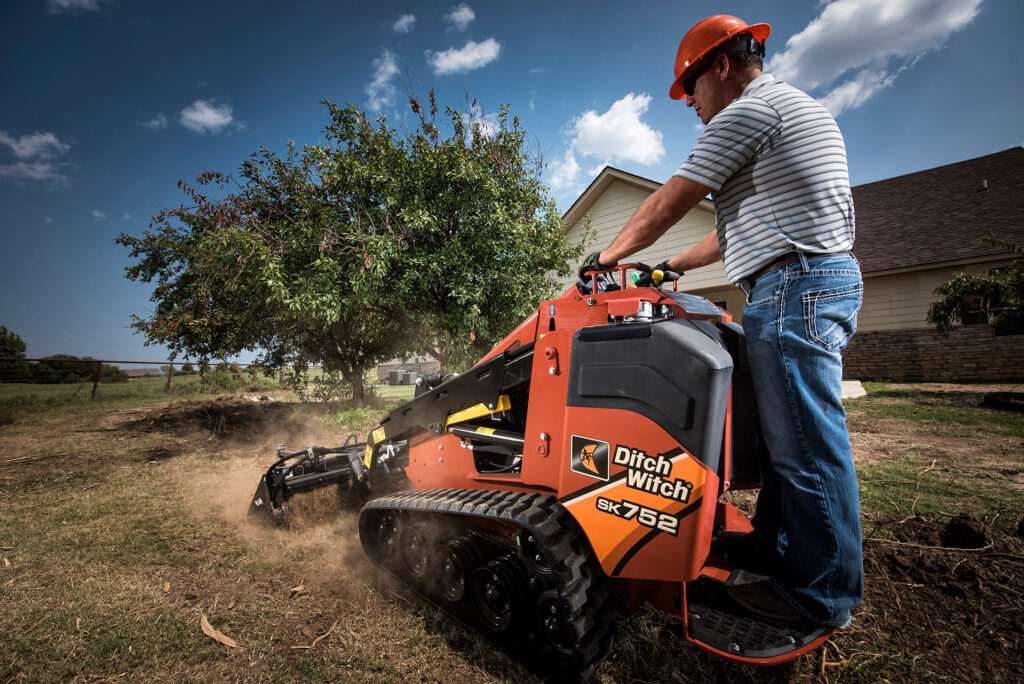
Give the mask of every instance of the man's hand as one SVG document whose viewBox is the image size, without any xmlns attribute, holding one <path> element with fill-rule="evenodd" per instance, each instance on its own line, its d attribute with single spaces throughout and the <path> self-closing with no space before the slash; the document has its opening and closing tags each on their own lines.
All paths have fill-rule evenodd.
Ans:
<svg viewBox="0 0 1024 684">
<path fill-rule="evenodd" d="M 600 251 L 588 255 L 579 268 L 578 274 L 580 280 L 586 281 L 588 278 L 587 274 L 592 271 L 602 271 L 611 268 L 615 264 L 602 264 L 600 261 Z"/>
<path fill-rule="evenodd" d="M 635 285 L 638 287 L 660 286 L 661 282 L 678 280 L 684 273 L 672 271 L 667 259 L 651 269 L 646 266 L 640 270 L 643 274 L 636 280 Z M 662 277 L 656 282 L 653 275 L 656 270 L 662 272 Z M 643 266 L 641 263 L 637 266 Z"/>
</svg>

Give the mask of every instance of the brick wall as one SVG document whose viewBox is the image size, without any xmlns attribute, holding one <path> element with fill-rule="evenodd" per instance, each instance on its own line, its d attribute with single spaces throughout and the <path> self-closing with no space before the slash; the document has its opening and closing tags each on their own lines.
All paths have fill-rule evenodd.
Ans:
<svg viewBox="0 0 1024 684">
<path fill-rule="evenodd" d="M 946 338 L 931 329 L 865 332 L 857 332 L 844 352 L 844 376 L 849 379 L 880 379 L 909 381 L 1024 381 L 1024 334 L 996 336 L 993 326 L 969 326 L 956 329 Z"/>
</svg>

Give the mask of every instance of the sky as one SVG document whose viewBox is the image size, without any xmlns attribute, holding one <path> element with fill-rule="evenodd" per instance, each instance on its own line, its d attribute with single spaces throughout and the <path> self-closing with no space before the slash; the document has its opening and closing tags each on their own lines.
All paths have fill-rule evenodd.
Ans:
<svg viewBox="0 0 1024 684">
<path fill-rule="evenodd" d="M 397 126 L 413 123 L 407 94 L 433 87 L 440 103 L 468 112 L 474 98 L 484 121 L 505 104 L 518 116 L 546 165 L 543 178 L 564 213 L 606 164 L 662 183 L 678 168 L 702 130 L 694 111 L 668 97 L 679 40 L 692 25 L 714 11 L 772 25 L 765 71 L 807 91 L 835 114 L 846 140 L 852 182 L 855 186 L 1024 145 L 1024 45 L 1015 37 L 1024 21 L 1024 2 L 1014 0 L 677 1 L 416 2 L 317 0 L 6 0 L 0 4 L 0 323 L 25 340 L 29 358 L 61 353 L 112 360 L 160 361 L 168 352 L 130 330 L 131 316 L 152 312 L 151 286 L 124 279 L 129 253 L 114 242 L 119 233 L 142 235 L 154 213 L 185 201 L 176 185 L 207 170 L 230 173 L 262 146 L 281 152 L 290 139 L 301 145 L 320 142 L 327 117 L 323 100 L 352 104 Z"/>
</svg>

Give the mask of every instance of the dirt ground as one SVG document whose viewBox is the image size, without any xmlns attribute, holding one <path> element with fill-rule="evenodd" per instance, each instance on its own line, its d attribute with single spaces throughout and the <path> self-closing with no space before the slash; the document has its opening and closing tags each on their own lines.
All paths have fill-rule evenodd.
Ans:
<svg viewBox="0 0 1024 684">
<path fill-rule="evenodd" d="M 598 682 L 715 680 L 720 681 L 905 681 L 918 678 L 957 681 L 1019 681 L 1024 651 L 1024 462 L 1024 430 L 972 440 L 969 429 L 948 433 L 896 417 L 883 418 L 850 410 L 850 429 L 858 467 L 880 467 L 912 457 L 913 472 L 938 474 L 968 490 L 977 478 L 996 479 L 1012 493 L 998 514 L 981 515 L 969 495 L 933 511 L 913 500 L 904 510 L 864 510 L 865 597 L 850 628 L 837 632 L 826 646 L 790 665 L 768 669 L 733 666 L 686 647 L 667 617 L 646 610 L 622 620 L 617 645 L 593 678 Z M 288 564 L 297 567 L 303 592 L 318 586 L 321 598 L 315 609 L 284 612 L 287 630 L 310 643 L 330 627 L 332 611 L 347 610 L 346 629 L 355 637 L 357 626 L 385 632 L 366 640 L 365 662 L 372 662 L 393 628 L 428 650 L 403 654 L 404 664 L 383 679 L 427 681 L 524 681 L 533 678 L 498 656 L 484 654 L 488 648 L 383 578 L 351 580 L 374 575 L 368 563 L 361 561 L 353 518 L 335 514 L 330 497 L 309 497 L 295 507 L 302 516 L 290 530 L 269 532 L 244 523 L 245 512 L 260 472 L 273 460 L 267 446 L 283 442 L 293 449 L 308 445 L 340 443 L 345 436 L 318 421 L 316 408 L 277 401 L 226 398 L 212 401 L 188 401 L 160 407 L 111 411 L 77 432 L 67 430 L 67 417 L 54 416 L 4 427 L 0 433 L 6 455 L 0 485 L 16 486 L 34 471 L 58 468 L 74 454 L 76 469 L 118 458 L 130 458 L 129 472 L 141 477 L 147 467 L 168 465 L 167 476 L 181 488 L 199 524 L 208 524 L 212 516 L 225 526 L 225 544 L 243 544 L 243 560 L 258 547 L 261 561 L 279 575 Z M 973 404 L 984 387 L 950 385 L 905 387 L 928 392 L 930 410 Z M 254 572 L 242 582 L 250 602 L 265 594 L 271 614 L 270 582 Z M 304 665 L 302 647 L 283 647 L 285 668 Z M 217 676 L 238 680 L 263 679 L 225 664 Z M 214 595 L 199 583 L 181 600 L 198 604 Z M 196 671 L 164 666 L 169 677 L 202 675 Z M 308 679 L 298 668 L 288 678 Z M 34 447 L 42 442 L 51 446 L 42 453 Z M 888 385 L 897 396 L 904 386 Z"/>
</svg>

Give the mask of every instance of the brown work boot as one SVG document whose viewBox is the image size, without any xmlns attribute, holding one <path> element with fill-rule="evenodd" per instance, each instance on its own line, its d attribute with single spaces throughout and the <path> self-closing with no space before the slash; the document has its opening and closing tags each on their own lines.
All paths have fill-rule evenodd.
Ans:
<svg viewBox="0 0 1024 684">
<path fill-rule="evenodd" d="M 771 555 L 760 550 L 753 542 L 749 533 L 734 531 L 724 530 L 718 533 L 717 538 L 724 550 L 725 557 L 736 567 L 754 573 L 770 576 L 776 574 L 778 568 Z"/>
<path fill-rule="evenodd" d="M 785 598 L 778 593 L 768 580 L 750 583 L 737 585 L 728 588 L 729 595 L 735 602 L 748 611 L 760 617 L 779 622 L 799 622 L 808 620 L 797 611 Z"/>
</svg>

